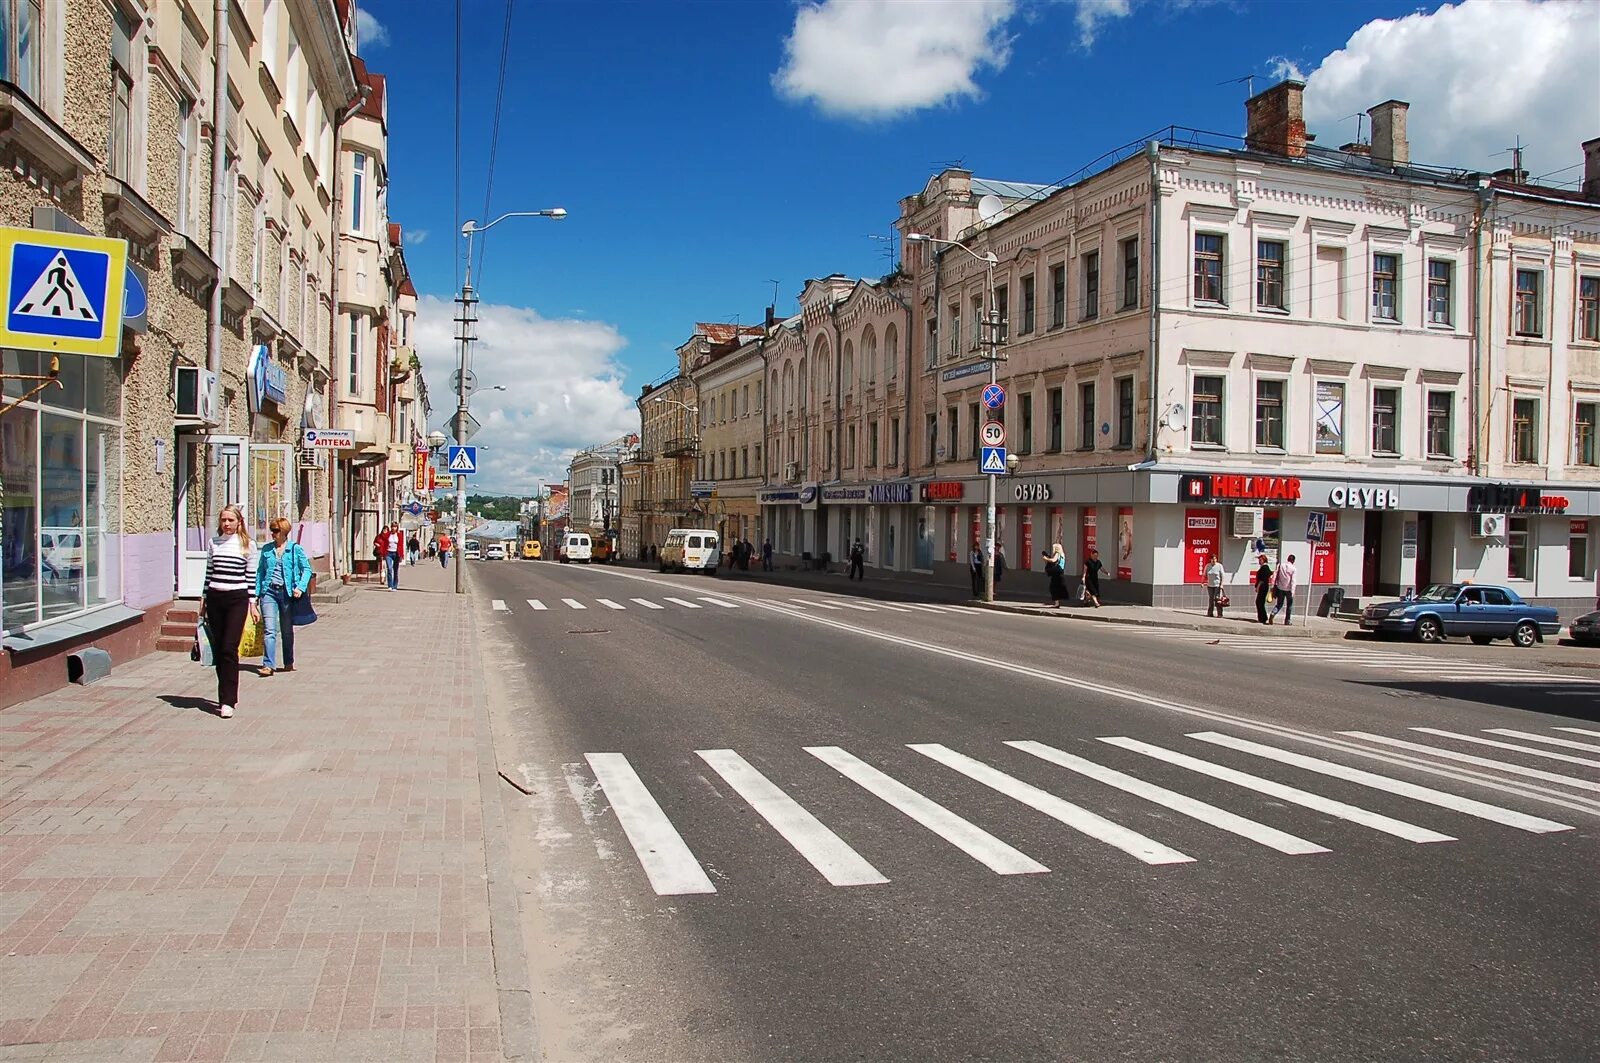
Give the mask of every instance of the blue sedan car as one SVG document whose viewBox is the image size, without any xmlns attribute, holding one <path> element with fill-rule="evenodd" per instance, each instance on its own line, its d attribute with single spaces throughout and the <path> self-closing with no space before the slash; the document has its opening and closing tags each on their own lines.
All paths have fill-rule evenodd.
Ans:
<svg viewBox="0 0 1600 1063">
<path fill-rule="evenodd" d="M 1559 631 L 1559 617 L 1554 608 L 1529 604 L 1508 588 L 1489 585 L 1434 584 L 1412 599 L 1370 605 L 1361 613 L 1361 629 L 1381 635 L 1395 633 L 1413 636 L 1422 642 L 1438 642 L 1449 636 L 1468 636 L 1475 644 L 1487 644 L 1496 639 L 1507 638 L 1519 647 L 1528 648 Z"/>
</svg>

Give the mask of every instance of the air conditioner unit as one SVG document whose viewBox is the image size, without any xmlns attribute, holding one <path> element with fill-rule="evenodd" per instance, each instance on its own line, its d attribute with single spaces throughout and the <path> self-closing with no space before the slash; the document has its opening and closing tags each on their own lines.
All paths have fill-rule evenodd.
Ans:
<svg viewBox="0 0 1600 1063">
<path fill-rule="evenodd" d="M 1232 534 L 1233 538 L 1252 539 L 1262 536 L 1264 523 L 1264 510 L 1260 507 L 1236 507 L 1232 513 Z"/>
<path fill-rule="evenodd" d="M 303 470 L 321 470 L 323 466 L 323 452 L 310 449 L 303 449 L 298 452 L 298 469 Z"/>
<path fill-rule="evenodd" d="M 219 423 L 221 401 L 217 375 L 204 368 L 193 366 L 178 366 L 175 370 L 173 394 L 177 418 L 197 420 L 210 424 Z"/>
<path fill-rule="evenodd" d="M 798 462 L 792 461 L 786 463 L 784 467 L 784 477 L 785 481 L 791 483 L 798 482 L 799 478 L 799 469 Z"/>
<path fill-rule="evenodd" d="M 1503 538 L 1506 530 L 1506 515 L 1497 513 L 1480 513 L 1474 515 L 1472 527 L 1472 538 Z"/>
</svg>

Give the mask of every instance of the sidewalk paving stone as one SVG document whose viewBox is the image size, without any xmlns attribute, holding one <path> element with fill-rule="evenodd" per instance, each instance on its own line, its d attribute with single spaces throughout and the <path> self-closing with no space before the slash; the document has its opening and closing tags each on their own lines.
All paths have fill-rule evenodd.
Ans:
<svg viewBox="0 0 1600 1063">
<path fill-rule="evenodd" d="M 423 564 L 402 569 L 402 591 L 363 588 L 297 634 L 297 671 L 259 678 L 246 666 L 237 715 L 224 721 L 210 711 L 215 675 L 180 655 L 159 653 L 119 665 L 110 679 L 86 688 L 67 688 L 0 713 L 0 1060 L 494 1060 L 523 1057 L 529 1046 L 501 1031 L 527 1028 L 523 1015 L 502 1016 L 501 969 L 517 970 L 493 949 L 522 946 L 519 926 L 496 937 L 491 900 L 505 839 L 494 835 L 503 813 L 485 804 L 484 780 L 494 775 L 470 604 L 451 592 L 452 573 Z"/>
</svg>

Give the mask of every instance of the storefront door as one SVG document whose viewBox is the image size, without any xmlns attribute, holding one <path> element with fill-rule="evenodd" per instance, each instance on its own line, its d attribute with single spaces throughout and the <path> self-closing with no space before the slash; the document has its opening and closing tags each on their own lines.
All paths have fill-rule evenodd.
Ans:
<svg viewBox="0 0 1600 1063">
<path fill-rule="evenodd" d="M 1362 596 L 1369 596 L 1377 594 L 1380 583 L 1381 561 L 1381 548 L 1383 536 L 1383 514 L 1378 512 L 1369 512 L 1365 515 L 1363 534 L 1363 555 Z"/>
<path fill-rule="evenodd" d="M 1431 550 L 1433 538 L 1433 525 L 1432 514 L 1424 512 L 1418 514 L 1417 550 L 1414 583 L 1416 589 L 1419 593 L 1433 582 L 1431 574 Z"/>
<path fill-rule="evenodd" d="M 223 505 L 232 504 L 246 510 L 248 471 L 246 460 L 249 444 L 243 437 L 179 435 L 177 439 L 178 459 L 174 524 L 178 537 L 178 597 L 198 597 L 203 592 L 208 542 L 214 531 L 217 514 Z"/>
</svg>

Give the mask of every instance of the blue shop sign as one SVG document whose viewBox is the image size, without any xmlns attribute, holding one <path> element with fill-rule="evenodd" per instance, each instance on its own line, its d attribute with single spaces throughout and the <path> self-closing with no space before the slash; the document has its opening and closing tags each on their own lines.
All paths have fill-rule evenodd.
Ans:
<svg viewBox="0 0 1600 1063">
<path fill-rule="evenodd" d="M 273 359 L 269 346 L 257 345 L 252 352 L 251 377 L 255 394 L 255 406 L 259 408 L 261 401 L 266 399 L 280 405 L 288 403 L 288 382 L 286 370 Z"/>
</svg>

